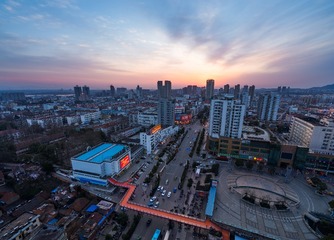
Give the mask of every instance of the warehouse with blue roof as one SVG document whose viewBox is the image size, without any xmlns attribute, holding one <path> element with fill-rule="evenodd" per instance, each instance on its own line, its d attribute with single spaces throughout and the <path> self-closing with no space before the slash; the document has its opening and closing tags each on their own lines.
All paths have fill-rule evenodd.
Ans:
<svg viewBox="0 0 334 240">
<path fill-rule="evenodd" d="M 131 162 L 131 158 L 130 147 L 121 144 L 103 143 L 93 148 L 79 154 L 71 158 L 72 167 L 73 173 L 73 177 L 81 182 L 95 184 L 104 186 L 108 184 L 107 178 L 119 174 L 123 170 L 128 167 Z"/>
</svg>

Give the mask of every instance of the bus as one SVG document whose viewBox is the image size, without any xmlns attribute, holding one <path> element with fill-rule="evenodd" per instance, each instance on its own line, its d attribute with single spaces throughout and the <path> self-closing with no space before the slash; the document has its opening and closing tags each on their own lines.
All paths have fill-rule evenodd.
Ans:
<svg viewBox="0 0 334 240">
<path fill-rule="evenodd" d="M 152 240 L 158 240 L 160 236 L 161 231 L 158 229 L 156 229 L 154 234 L 152 238 Z"/>
</svg>

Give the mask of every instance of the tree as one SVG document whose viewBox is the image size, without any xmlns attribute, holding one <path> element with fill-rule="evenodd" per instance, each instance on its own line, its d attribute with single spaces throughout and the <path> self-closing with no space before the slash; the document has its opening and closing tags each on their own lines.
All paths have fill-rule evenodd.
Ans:
<svg viewBox="0 0 334 240">
<path fill-rule="evenodd" d="M 191 187 L 193 183 L 193 179 L 191 178 L 188 179 L 187 187 L 190 188 Z"/>
<path fill-rule="evenodd" d="M 219 164 L 213 164 L 211 168 L 211 171 L 216 175 L 214 176 L 218 176 L 219 172 Z"/>
<path fill-rule="evenodd" d="M 332 201 L 328 202 L 329 206 L 333 209 L 334 209 L 334 200 L 330 200 Z"/>
<path fill-rule="evenodd" d="M 114 238 L 109 234 L 108 233 L 105 237 L 105 240 L 112 240 Z"/>
<path fill-rule="evenodd" d="M 264 166 L 264 165 L 261 161 L 257 166 L 257 170 L 260 171 L 262 171 Z"/>
<path fill-rule="evenodd" d="M 242 159 L 236 159 L 235 164 L 237 167 L 241 167 L 244 166 L 244 160 Z"/>
<path fill-rule="evenodd" d="M 322 182 L 320 182 L 317 186 L 317 187 L 319 191 L 319 192 L 323 192 L 323 191 L 327 190 L 327 186 L 326 183 Z"/>
<path fill-rule="evenodd" d="M 334 235 L 329 234 L 328 236 L 325 236 L 320 239 L 322 240 L 334 240 Z"/>
<path fill-rule="evenodd" d="M 247 169 L 251 170 L 253 167 L 253 162 L 251 161 L 247 161 L 246 165 Z"/>
<path fill-rule="evenodd" d="M 122 212 L 118 214 L 116 218 L 116 221 L 121 225 L 124 227 L 127 225 L 128 221 L 128 215 L 126 213 Z"/>
<path fill-rule="evenodd" d="M 50 173 L 54 170 L 52 163 L 48 162 L 44 162 L 41 164 L 43 171 L 45 171 L 47 174 Z"/>
</svg>

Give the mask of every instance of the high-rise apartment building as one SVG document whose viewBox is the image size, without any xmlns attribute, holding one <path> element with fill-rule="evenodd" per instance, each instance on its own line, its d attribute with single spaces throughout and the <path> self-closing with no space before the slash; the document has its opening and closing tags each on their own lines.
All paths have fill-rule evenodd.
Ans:
<svg viewBox="0 0 334 240">
<path fill-rule="evenodd" d="M 234 92 L 234 99 L 239 99 L 240 95 L 240 84 L 236 84 L 238 85 L 235 85 Z"/>
<path fill-rule="evenodd" d="M 230 89 L 230 88 L 229 84 L 225 84 L 227 85 L 224 85 L 224 93 L 227 94 L 229 93 Z"/>
<path fill-rule="evenodd" d="M 232 99 L 228 99 L 224 100 L 211 100 L 210 114 L 209 136 L 213 138 L 229 137 L 230 138 L 241 138 L 243 122 L 245 113 L 245 106 L 241 104 L 237 101 Z"/>
<path fill-rule="evenodd" d="M 167 80 L 164 81 L 165 85 L 164 86 L 162 81 L 158 81 L 157 84 L 158 94 L 158 98 L 170 99 L 171 97 L 171 81 Z"/>
<path fill-rule="evenodd" d="M 248 93 L 249 87 L 248 89 L 248 85 L 244 85 L 242 92 L 243 93 Z"/>
<path fill-rule="evenodd" d="M 214 80 L 212 79 L 208 79 L 206 82 L 206 91 L 205 98 L 208 100 L 212 99 L 212 98 L 214 95 Z"/>
<path fill-rule="evenodd" d="M 252 105 L 253 99 L 254 101 L 255 91 L 255 86 L 253 85 L 249 87 L 249 92 L 248 90 L 250 99 L 250 105 Z"/>
<path fill-rule="evenodd" d="M 278 86 L 277 91 L 279 93 L 281 93 L 282 87 L 280 86 Z"/>
<path fill-rule="evenodd" d="M 88 97 L 90 96 L 90 88 L 89 87 L 85 85 L 85 86 L 82 87 L 82 94 Z"/>
<path fill-rule="evenodd" d="M 82 88 L 80 86 L 76 85 L 74 88 L 75 100 L 78 101 L 79 101 L 80 97 L 82 93 Z"/>
<path fill-rule="evenodd" d="M 110 95 L 111 97 L 115 97 L 116 91 L 115 92 L 115 87 L 112 85 L 110 85 Z"/>
<path fill-rule="evenodd" d="M 118 95 L 122 95 L 126 93 L 127 89 L 128 88 L 122 87 L 120 87 L 116 89 L 117 96 Z"/>
<path fill-rule="evenodd" d="M 175 105 L 172 100 L 168 99 L 163 99 L 163 98 L 158 101 L 158 123 L 164 126 L 172 126 L 174 125 L 175 113 Z"/>
<path fill-rule="evenodd" d="M 249 105 L 249 96 L 248 91 L 246 92 L 247 91 L 243 91 L 240 97 L 241 103 L 245 105 L 246 107 L 247 109 Z"/>
<path fill-rule="evenodd" d="M 174 103 L 171 98 L 171 81 L 165 80 L 165 85 L 163 85 L 162 81 L 158 81 L 157 83 L 158 93 L 158 99 L 159 97 L 158 104 L 158 123 L 164 126 L 173 126 L 174 124 L 175 111 L 175 107 Z"/>
<path fill-rule="evenodd" d="M 136 94 L 138 98 L 142 98 L 142 87 L 141 87 L 138 85 L 137 84 L 136 90 Z"/>
<path fill-rule="evenodd" d="M 258 119 L 261 121 L 276 121 L 277 119 L 278 112 L 280 101 L 280 95 L 274 92 L 270 92 L 272 93 L 261 94 L 259 97 L 258 107 L 257 111 Z"/>
<path fill-rule="evenodd" d="M 198 94 L 198 90 L 196 89 L 198 89 L 196 85 L 188 85 L 187 87 L 183 88 L 183 94 L 187 94 L 191 96 L 196 95 Z"/>
</svg>

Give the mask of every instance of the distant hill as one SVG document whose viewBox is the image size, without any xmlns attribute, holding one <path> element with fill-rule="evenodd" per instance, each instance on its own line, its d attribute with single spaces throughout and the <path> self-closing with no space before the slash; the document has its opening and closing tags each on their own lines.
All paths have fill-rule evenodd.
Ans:
<svg viewBox="0 0 334 240">
<path fill-rule="evenodd" d="M 331 85 L 327 85 L 322 87 L 315 87 L 308 89 L 311 90 L 320 90 L 329 91 L 334 90 L 334 84 L 329 84 Z"/>
</svg>

